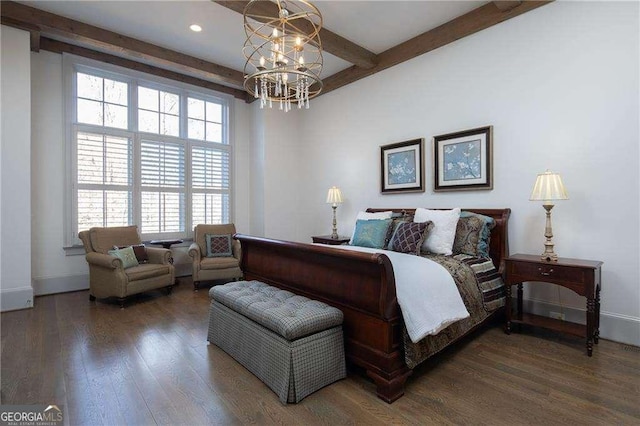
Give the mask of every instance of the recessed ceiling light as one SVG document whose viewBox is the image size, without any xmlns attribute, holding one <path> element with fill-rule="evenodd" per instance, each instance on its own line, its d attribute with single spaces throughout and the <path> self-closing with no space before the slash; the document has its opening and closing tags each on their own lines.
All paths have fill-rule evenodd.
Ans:
<svg viewBox="0 0 640 426">
<path fill-rule="evenodd" d="M 200 32 L 202 31 L 202 27 L 200 25 L 196 24 L 191 24 L 189 28 L 193 31 L 196 32 Z"/>
</svg>

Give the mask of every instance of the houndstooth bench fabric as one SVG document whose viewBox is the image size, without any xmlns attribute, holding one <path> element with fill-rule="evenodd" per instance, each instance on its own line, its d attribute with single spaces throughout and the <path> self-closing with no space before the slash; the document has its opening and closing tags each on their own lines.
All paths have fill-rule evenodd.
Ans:
<svg viewBox="0 0 640 426">
<path fill-rule="evenodd" d="M 343 313 L 339 310 L 324 303 L 306 298 L 268 285 L 258 281 L 243 281 L 229 283 L 225 285 L 212 287 L 210 291 L 210 297 L 226 306 L 277 333 L 288 340 L 292 340 L 336 326 L 341 325 L 343 320 Z"/>
<path fill-rule="evenodd" d="M 341 325 L 343 317 L 342 312 L 323 303 L 272 287 L 257 281 L 241 281 L 211 288 L 210 293 L 211 300 L 208 341 L 217 345 L 257 376 L 275 392 L 283 403 L 298 402 L 313 392 L 346 376 L 343 335 Z"/>
</svg>

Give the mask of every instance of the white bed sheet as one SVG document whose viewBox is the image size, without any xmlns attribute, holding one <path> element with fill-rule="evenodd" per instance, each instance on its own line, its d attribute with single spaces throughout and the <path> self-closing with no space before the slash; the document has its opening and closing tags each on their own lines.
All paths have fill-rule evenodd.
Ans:
<svg viewBox="0 0 640 426">
<path fill-rule="evenodd" d="M 343 245 L 331 247 L 339 249 L 371 253 L 382 253 L 388 256 L 393 267 L 395 279 L 397 299 L 401 309 L 407 331 L 412 341 L 416 343 L 427 336 L 436 334 L 451 324 L 455 322 L 470 316 L 461 297 L 458 289 L 450 273 L 438 263 L 424 257 L 384 250 L 353 246 Z"/>
</svg>

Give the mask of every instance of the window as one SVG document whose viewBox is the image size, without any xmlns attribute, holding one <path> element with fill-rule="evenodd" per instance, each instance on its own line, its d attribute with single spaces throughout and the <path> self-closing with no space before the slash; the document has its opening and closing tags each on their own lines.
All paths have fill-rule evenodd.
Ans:
<svg viewBox="0 0 640 426">
<path fill-rule="evenodd" d="M 204 89 L 197 90 L 177 82 L 158 81 L 148 76 L 89 61 L 66 58 L 70 95 L 67 110 L 70 133 L 70 160 L 69 177 L 71 185 L 68 245 L 77 243 L 77 232 L 96 226 L 114 226 L 137 225 L 143 239 L 190 237 L 193 226 L 199 223 L 230 223 L 231 187 L 231 149 L 228 138 L 228 100 Z"/>
</svg>

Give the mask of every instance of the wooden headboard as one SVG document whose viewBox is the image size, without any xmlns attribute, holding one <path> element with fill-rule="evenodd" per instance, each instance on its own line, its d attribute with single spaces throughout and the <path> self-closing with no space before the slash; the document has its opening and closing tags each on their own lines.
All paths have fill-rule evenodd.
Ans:
<svg viewBox="0 0 640 426">
<path fill-rule="evenodd" d="M 491 232 L 490 247 L 490 255 L 495 265 L 502 274 L 504 267 L 504 259 L 509 256 L 508 233 L 508 221 L 511 211 L 509 208 L 499 209 L 476 209 L 462 208 L 461 210 L 480 214 L 491 217 L 496 221 L 496 225 Z M 368 208 L 366 212 L 371 212 L 392 211 L 398 213 L 404 213 L 411 215 L 415 215 L 415 208 Z M 444 209 L 435 209 L 438 210 L 446 210 Z"/>
</svg>

